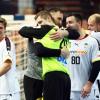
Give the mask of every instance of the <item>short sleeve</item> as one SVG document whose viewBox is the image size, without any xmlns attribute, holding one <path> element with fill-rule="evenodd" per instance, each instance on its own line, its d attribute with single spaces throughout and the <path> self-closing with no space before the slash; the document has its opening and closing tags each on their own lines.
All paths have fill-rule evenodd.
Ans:
<svg viewBox="0 0 100 100">
<path fill-rule="evenodd" d="M 94 62 L 100 59 L 100 53 L 99 46 L 97 40 L 95 40 L 92 47 L 92 62 Z"/>
</svg>

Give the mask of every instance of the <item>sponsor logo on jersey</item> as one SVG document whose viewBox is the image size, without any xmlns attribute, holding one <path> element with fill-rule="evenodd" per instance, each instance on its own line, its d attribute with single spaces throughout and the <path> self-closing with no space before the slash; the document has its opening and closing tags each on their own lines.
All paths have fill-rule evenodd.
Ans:
<svg viewBox="0 0 100 100">
<path fill-rule="evenodd" d="M 79 50 L 75 51 L 70 51 L 70 53 L 75 54 L 83 55 L 87 54 L 87 51 L 83 50 Z"/>
<path fill-rule="evenodd" d="M 57 60 L 63 64 L 65 67 L 67 63 L 67 62 L 66 58 L 62 57 L 57 57 Z"/>
</svg>

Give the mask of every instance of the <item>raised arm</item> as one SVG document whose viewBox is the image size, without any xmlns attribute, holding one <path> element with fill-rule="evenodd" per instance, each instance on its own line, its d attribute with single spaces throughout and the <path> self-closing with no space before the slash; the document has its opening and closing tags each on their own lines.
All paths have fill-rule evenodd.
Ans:
<svg viewBox="0 0 100 100">
<path fill-rule="evenodd" d="M 35 38 L 40 39 L 52 29 L 52 26 L 47 25 L 43 25 L 39 28 L 27 27 L 26 26 L 21 28 L 18 32 L 20 35 L 26 38 Z"/>
</svg>

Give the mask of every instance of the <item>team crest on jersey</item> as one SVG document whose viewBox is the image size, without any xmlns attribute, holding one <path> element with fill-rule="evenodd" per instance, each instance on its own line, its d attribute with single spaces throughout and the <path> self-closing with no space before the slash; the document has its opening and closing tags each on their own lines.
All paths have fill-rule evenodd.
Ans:
<svg viewBox="0 0 100 100">
<path fill-rule="evenodd" d="M 87 48 L 88 47 L 88 43 L 84 43 L 84 48 Z"/>
</svg>

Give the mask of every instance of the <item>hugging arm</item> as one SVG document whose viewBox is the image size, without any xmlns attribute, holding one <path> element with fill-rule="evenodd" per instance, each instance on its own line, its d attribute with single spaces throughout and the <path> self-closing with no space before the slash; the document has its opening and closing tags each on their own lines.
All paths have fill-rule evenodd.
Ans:
<svg viewBox="0 0 100 100">
<path fill-rule="evenodd" d="M 40 57 L 55 57 L 60 56 L 61 52 L 61 50 L 59 49 L 51 49 L 43 46 L 41 43 L 38 42 L 34 44 L 34 50 L 36 55 Z"/>
<path fill-rule="evenodd" d="M 26 27 L 26 26 L 21 28 L 18 32 L 20 35 L 26 38 L 33 38 L 40 39 L 48 33 L 53 27 L 53 26 L 46 25 L 42 25 L 40 28 Z"/>
</svg>

